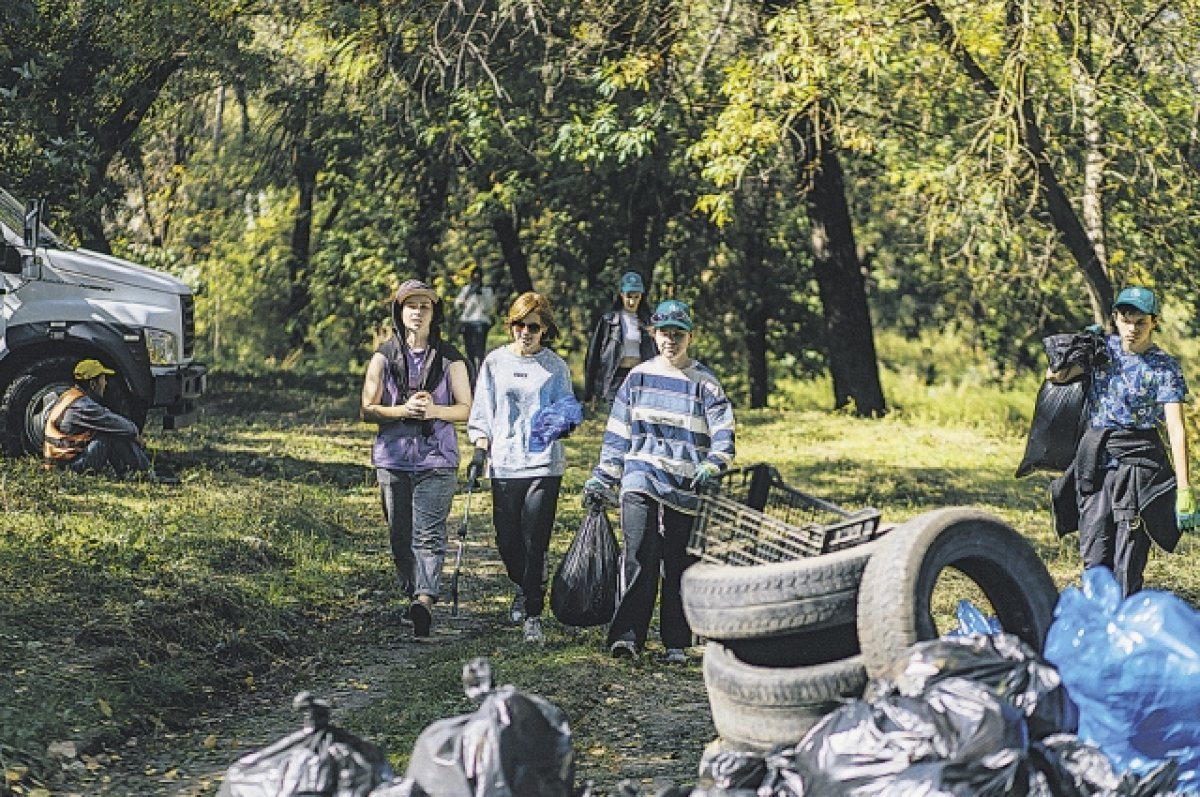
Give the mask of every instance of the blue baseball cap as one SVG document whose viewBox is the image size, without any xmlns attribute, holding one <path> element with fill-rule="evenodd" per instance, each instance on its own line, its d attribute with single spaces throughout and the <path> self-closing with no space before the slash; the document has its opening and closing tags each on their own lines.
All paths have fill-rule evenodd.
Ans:
<svg viewBox="0 0 1200 797">
<path fill-rule="evenodd" d="M 1147 315 L 1157 316 L 1159 312 L 1159 303 L 1153 292 L 1147 288 L 1138 286 L 1124 288 L 1119 294 L 1114 302 L 1114 309 L 1122 307 L 1130 307 Z"/>
<path fill-rule="evenodd" d="M 651 317 L 651 324 L 656 328 L 674 327 L 687 331 L 694 329 L 688 305 L 680 300 L 669 299 L 660 303 Z"/>
<path fill-rule="evenodd" d="M 638 293 L 644 293 L 644 284 L 640 275 L 635 272 L 631 271 L 623 274 L 620 281 L 620 285 L 619 289 L 621 294 Z"/>
</svg>

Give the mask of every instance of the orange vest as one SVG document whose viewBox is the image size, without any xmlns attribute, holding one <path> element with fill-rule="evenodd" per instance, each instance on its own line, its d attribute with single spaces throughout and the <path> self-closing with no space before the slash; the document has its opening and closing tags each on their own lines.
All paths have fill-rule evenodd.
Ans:
<svg viewBox="0 0 1200 797">
<path fill-rule="evenodd" d="M 65 464 L 71 462 L 80 455 L 95 436 L 95 432 L 87 431 L 76 434 L 66 434 L 59 429 L 58 424 L 66 410 L 76 401 L 85 395 L 83 391 L 74 385 L 62 395 L 47 416 L 44 434 L 44 458 L 47 463 Z"/>
</svg>

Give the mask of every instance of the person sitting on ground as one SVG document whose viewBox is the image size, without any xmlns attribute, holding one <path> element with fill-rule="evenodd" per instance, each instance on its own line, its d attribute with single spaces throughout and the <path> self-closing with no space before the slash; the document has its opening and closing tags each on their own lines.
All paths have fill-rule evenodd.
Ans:
<svg viewBox="0 0 1200 797">
<path fill-rule="evenodd" d="M 44 460 L 46 468 L 59 467 L 78 473 L 112 471 L 119 477 L 140 473 L 153 474 L 151 463 L 141 440 L 140 431 L 135 423 L 104 405 L 102 400 L 107 388 L 109 378 L 117 373 L 96 359 L 88 358 L 78 362 L 73 371 L 74 385 L 62 394 L 45 416 L 44 438 Z"/>
<path fill-rule="evenodd" d="M 660 633 L 667 663 L 683 663 L 693 635 L 682 607 L 681 582 L 683 571 L 698 560 L 686 551 L 699 501 L 698 489 L 727 471 L 735 455 L 735 420 L 732 405 L 712 370 L 687 355 L 694 331 L 689 306 L 678 299 L 661 302 L 650 318 L 659 355 L 633 368 L 616 394 L 603 436 L 600 459 L 583 489 L 609 499 L 618 486 L 623 541 L 619 601 L 607 634 L 611 656 L 636 659 L 645 646 L 661 579 Z"/>
<path fill-rule="evenodd" d="M 1143 286 L 1122 289 L 1114 303 L 1112 318 L 1117 334 L 1106 336 L 1108 361 L 1093 368 L 1087 399 L 1088 427 L 1078 445 L 1075 458 L 1065 474 L 1051 484 L 1056 529 L 1064 534 L 1078 528 L 1084 569 L 1105 565 L 1112 570 L 1126 597 L 1140 590 L 1152 540 L 1168 551 L 1175 549 L 1181 530 L 1198 526 L 1195 500 L 1189 477 L 1188 447 L 1181 404 L 1188 392 L 1179 362 L 1152 341 L 1158 323 L 1159 303 L 1153 292 Z M 1057 371 L 1047 370 L 1046 378 L 1061 384 L 1080 375 L 1084 369 L 1077 365 Z M 1164 427 L 1170 452 L 1164 444 L 1162 431 Z"/>
</svg>

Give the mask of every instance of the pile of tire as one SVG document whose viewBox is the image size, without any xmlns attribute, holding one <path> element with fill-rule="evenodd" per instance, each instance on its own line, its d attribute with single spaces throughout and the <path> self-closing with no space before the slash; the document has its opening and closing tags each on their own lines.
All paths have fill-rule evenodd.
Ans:
<svg viewBox="0 0 1200 797">
<path fill-rule="evenodd" d="M 1053 615 L 1058 589 L 1031 544 L 1012 527 L 984 512 L 964 507 L 930 511 L 895 527 L 878 538 L 846 550 L 786 562 L 741 566 L 701 562 L 685 570 L 682 588 L 683 606 L 694 633 L 707 640 L 703 662 L 705 682 L 718 743 L 731 749 L 764 751 L 781 744 L 795 744 L 825 715 L 845 701 L 861 698 L 869 678 L 883 677 L 912 644 L 939 636 L 930 608 L 939 573 L 951 567 L 979 586 L 1004 631 L 1017 635 L 1040 652 Z"/>
</svg>

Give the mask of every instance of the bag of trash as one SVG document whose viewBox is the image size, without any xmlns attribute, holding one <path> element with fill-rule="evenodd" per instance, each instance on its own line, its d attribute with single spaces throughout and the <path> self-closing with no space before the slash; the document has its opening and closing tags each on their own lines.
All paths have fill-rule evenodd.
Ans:
<svg viewBox="0 0 1200 797">
<path fill-rule="evenodd" d="M 895 660 L 891 672 L 867 685 L 865 700 L 879 700 L 894 692 L 910 697 L 920 696 L 932 685 L 949 678 L 965 678 L 989 688 L 995 696 L 1017 709 L 1027 720 L 1030 738 L 1039 739 L 1052 734 L 1075 731 L 1078 726 L 1078 709 L 1071 699 L 1058 671 L 1015 635 L 997 633 L 988 635 L 950 636 L 916 643 L 909 648 L 907 655 Z"/>
<path fill-rule="evenodd" d="M 828 797 L 866 797 L 870 795 L 938 797 L 1004 797 L 1022 792 L 1027 779 L 1023 764 L 1027 743 L 1027 726 L 1017 710 L 996 696 L 988 686 L 953 676 L 930 685 L 919 698 L 894 693 L 875 700 L 856 700 L 835 710 L 814 726 L 795 748 L 798 772 L 818 773 L 824 783 L 800 792 Z"/>
<path fill-rule="evenodd" d="M 1200 791 L 1200 612 L 1171 592 L 1147 589 L 1122 599 L 1120 586 L 1107 568 L 1097 567 L 1084 570 L 1081 588 L 1069 587 L 1061 594 L 1045 645 L 1045 658 L 1056 666 L 1079 711 L 1079 737 L 1103 750 L 1118 773 L 1144 774 L 1166 760 L 1177 762 L 1180 791 Z"/>
<path fill-rule="evenodd" d="M 405 778 L 430 797 L 571 797 L 574 789 L 574 749 L 567 720 L 561 710 L 539 696 L 525 694 L 509 685 L 493 688 L 491 668 L 487 659 L 477 658 L 464 665 L 464 688 L 468 697 L 481 702 L 473 713 L 436 721 L 423 730 L 414 744 Z"/>
<path fill-rule="evenodd" d="M 531 420 L 529 450 L 534 453 L 542 452 L 548 448 L 553 441 L 569 434 L 583 421 L 582 407 L 574 397 L 566 396 L 550 404 L 539 408 Z"/>
<path fill-rule="evenodd" d="M 559 565 L 552 580 L 550 599 L 550 608 L 557 620 L 565 625 L 587 627 L 607 624 L 611 621 L 617 601 L 619 558 L 619 548 L 602 500 L 590 497 L 586 500 L 587 512 L 568 550 Z"/>
<path fill-rule="evenodd" d="M 378 786 L 391 780 L 393 774 L 389 763 L 380 748 L 330 724 L 330 706 L 305 691 L 294 697 L 293 706 L 305 713 L 304 725 L 301 729 L 258 752 L 244 756 L 228 769 L 217 797 L 365 797 Z"/>
<path fill-rule="evenodd" d="M 1120 776 L 1114 773 L 1111 763 L 1099 748 L 1081 740 L 1073 734 L 1053 735 L 1030 745 L 1029 757 L 1031 774 L 1029 797 L 1089 797 L 1096 794 L 1105 797 L 1149 797 L 1168 794 L 1176 783 L 1177 765 L 1169 760 L 1140 777 L 1128 772 Z"/>
<path fill-rule="evenodd" d="M 1078 443 L 1086 424 L 1085 408 L 1091 373 L 1094 367 L 1107 362 L 1109 356 L 1103 332 L 1097 328 L 1090 328 L 1080 333 L 1051 335 L 1043 339 L 1043 347 L 1047 355 L 1049 368 L 1056 371 L 1079 365 L 1084 371 L 1083 375 L 1061 384 L 1045 380 L 1039 390 L 1023 457 L 1015 473 L 1018 478 L 1039 470 L 1061 473 L 1067 469 L 1074 458 Z"/>
</svg>

